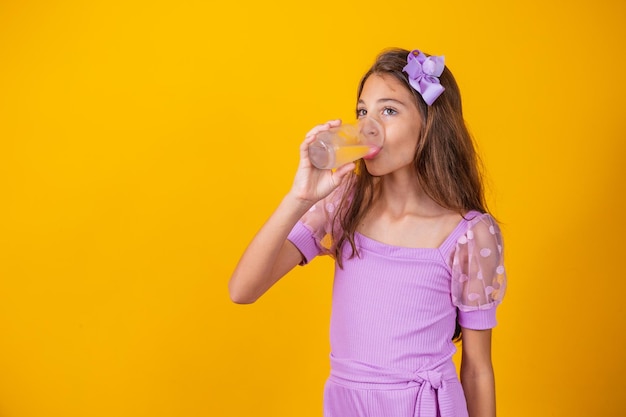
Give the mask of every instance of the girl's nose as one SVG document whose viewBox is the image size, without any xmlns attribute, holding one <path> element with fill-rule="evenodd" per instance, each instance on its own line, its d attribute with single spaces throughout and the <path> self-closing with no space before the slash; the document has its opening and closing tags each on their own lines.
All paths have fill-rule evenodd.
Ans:
<svg viewBox="0 0 626 417">
<path fill-rule="evenodd" d="M 384 129 L 381 123 L 370 117 L 366 117 L 360 120 L 360 131 L 364 138 L 367 143 L 371 145 L 375 145 L 381 148 L 384 141 Z"/>
</svg>

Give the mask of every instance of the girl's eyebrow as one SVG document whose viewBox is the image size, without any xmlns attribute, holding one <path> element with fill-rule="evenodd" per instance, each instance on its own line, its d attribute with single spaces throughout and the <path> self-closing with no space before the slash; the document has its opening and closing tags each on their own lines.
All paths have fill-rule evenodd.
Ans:
<svg viewBox="0 0 626 417">
<path fill-rule="evenodd" d="M 402 101 L 392 98 L 382 98 L 377 100 L 377 103 L 384 103 L 391 102 L 396 103 L 400 105 L 405 106 L 405 103 Z M 365 104 L 365 102 L 361 99 L 359 99 L 358 102 L 360 104 Z"/>
</svg>

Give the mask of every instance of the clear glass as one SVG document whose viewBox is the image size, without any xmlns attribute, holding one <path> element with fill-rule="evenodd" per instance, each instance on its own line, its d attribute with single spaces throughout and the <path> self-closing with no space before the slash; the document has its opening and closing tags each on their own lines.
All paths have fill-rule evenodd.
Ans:
<svg viewBox="0 0 626 417">
<path fill-rule="evenodd" d="M 316 167 L 320 169 L 333 169 L 361 158 L 372 158 L 379 152 L 383 145 L 384 141 L 384 129 L 381 124 L 374 119 L 365 117 L 352 124 L 343 124 L 325 131 L 318 133 L 315 141 L 308 148 L 310 162 Z"/>
</svg>

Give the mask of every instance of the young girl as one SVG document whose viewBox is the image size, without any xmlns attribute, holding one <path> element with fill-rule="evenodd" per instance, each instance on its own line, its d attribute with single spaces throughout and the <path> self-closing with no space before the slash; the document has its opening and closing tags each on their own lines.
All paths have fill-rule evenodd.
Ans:
<svg viewBox="0 0 626 417">
<path fill-rule="evenodd" d="M 505 292 L 502 240 L 498 226 L 487 212 L 474 145 L 463 120 L 460 93 L 451 72 L 443 65 L 443 57 L 428 56 L 419 51 L 393 50 L 383 51 L 361 81 L 358 91 L 357 116 L 374 118 L 384 126 L 385 140 L 379 152 L 334 170 L 318 170 L 309 162 L 307 149 L 318 133 L 340 124 L 335 120 L 311 129 L 300 148 L 300 163 L 291 189 L 245 251 L 229 282 L 230 296 L 235 303 L 252 303 L 296 265 L 304 265 L 323 253 L 336 258 L 331 324 L 331 373 L 324 390 L 324 416 L 333 417 L 495 416 L 495 387 L 491 356 L 491 330 L 496 324 L 495 311 Z M 459 382 L 452 357 L 462 329 L 462 362 Z"/>
</svg>

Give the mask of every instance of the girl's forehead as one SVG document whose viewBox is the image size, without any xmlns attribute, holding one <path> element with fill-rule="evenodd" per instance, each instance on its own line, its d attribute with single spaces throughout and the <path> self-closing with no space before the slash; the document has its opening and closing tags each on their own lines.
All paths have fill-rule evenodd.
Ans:
<svg viewBox="0 0 626 417">
<path fill-rule="evenodd" d="M 388 74 L 371 74 L 365 82 L 359 99 L 365 100 L 370 99 L 377 99 L 383 96 L 390 98 L 410 98 L 411 95 L 407 88 L 397 79 L 393 76 Z"/>
</svg>

